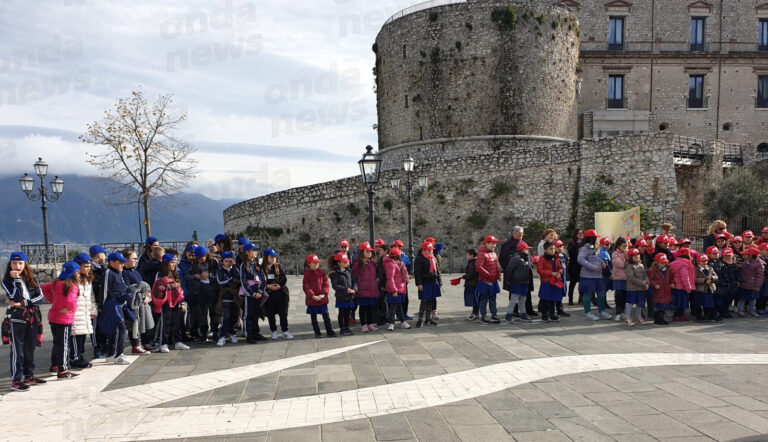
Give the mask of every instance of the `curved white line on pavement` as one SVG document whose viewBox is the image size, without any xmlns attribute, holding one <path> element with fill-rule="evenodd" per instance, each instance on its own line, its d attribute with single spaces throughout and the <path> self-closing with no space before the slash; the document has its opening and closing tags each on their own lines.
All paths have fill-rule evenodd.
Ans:
<svg viewBox="0 0 768 442">
<path fill-rule="evenodd" d="M 331 423 L 434 407 L 494 393 L 513 387 L 548 378 L 594 371 L 641 367 L 687 365 L 735 365 L 768 364 L 768 354 L 680 354 L 640 353 L 572 356 L 543 358 L 502 363 L 466 371 L 399 383 L 326 394 L 277 400 L 226 405 L 145 409 L 144 413 L 138 414 L 134 411 L 130 422 L 132 429 L 121 438 L 137 440 L 233 435 L 254 432 L 268 431 Z M 113 433 L 87 435 L 91 437 L 117 435 Z"/>
</svg>

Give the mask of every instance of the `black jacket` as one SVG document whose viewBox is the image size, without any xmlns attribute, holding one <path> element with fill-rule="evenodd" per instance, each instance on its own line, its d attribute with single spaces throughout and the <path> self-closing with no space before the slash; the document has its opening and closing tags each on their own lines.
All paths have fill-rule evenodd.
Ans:
<svg viewBox="0 0 768 442">
<path fill-rule="evenodd" d="M 504 290 L 509 290 L 512 284 L 530 284 L 533 274 L 529 255 L 522 252 L 516 252 L 512 257 L 504 271 L 503 286 Z"/>
<path fill-rule="evenodd" d="M 512 257 L 516 252 L 516 248 L 520 241 L 513 238 L 511 238 L 503 244 L 499 253 L 498 254 L 498 258 L 502 269 L 505 269 Z"/>
<path fill-rule="evenodd" d="M 346 302 L 353 301 L 357 295 L 348 293 L 347 290 L 350 289 L 357 291 L 357 284 L 353 277 L 351 272 L 348 267 L 343 270 L 335 269 L 331 274 L 330 279 L 331 285 L 335 292 L 335 296 L 339 301 Z"/>
<path fill-rule="evenodd" d="M 283 289 L 287 283 L 287 277 L 281 265 L 280 264 L 276 264 L 279 271 L 279 276 L 274 272 L 275 266 L 274 264 L 270 266 L 263 269 L 266 277 L 266 285 L 275 284 L 280 284 L 280 289 L 275 291 L 271 290 L 267 290 L 267 292 L 270 296 L 277 295 L 284 295 Z"/>
<path fill-rule="evenodd" d="M 104 264 L 101 266 L 92 263 L 92 271 L 94 275 L 94 279 L 92 283 L 92 290 L 97 307 L 98 310 L 102 310 L 104 301 L 104 280 L 105 270 L 108 264 Z"/>
<path fill-rule="evenodd" d="M 430 272 L 430 264 L 427 258 L 424 257 L 422 253 L 418 253 L 414 263 L 414 276 L 416 285 L 430 284 L 436 282 L 437 282 L 442 286 L 441 272 L 440 271 L 439 265 L 436 265 L 436 270 L 434 273 Z"/>
<path fill-rule="evenodd" d="M 579 243 L 575 241 L 570 241 L 567 248 L 567 252 L 569 259 L 569 265 L 567 269 L 568 279 L 570 281 L 578 281 L 580 275 L 581 265 L 579 264 L 577 259 L 580 247 Z"/>
<path fill-rule="evenodd" d="M 152 288 L 157 277 L 160 270 L 161 262 L 157 261 L 154 259 L 147 260 L 138 268 L 141 274 L 143 281 L 147 283 Z"/>
<path fill-rule="evenodd" d="M 469 287 L 472 288 L 477 286 L 478 276 L 475 266 L 476 258 L 472 258 L 474 259 L 469 260 L 465 269 L 465 273 L 463 276 L 465 283 L 465 287 Z"/>
<path fill-rule="evenodd" d="M 193 278 L 190 282 L 193 299 L 200 303 L 216 303 L 219 296 L 219 288 L 217 278 L 219 267 L 218 262 L 213 259 L 208 259 L 203 263 L 193 263 L 190 273 L 193 275 L 201 275 L 205 272 L 209 272 L 209 277 L 206 283 L 202 279 Z"/>
</svg>

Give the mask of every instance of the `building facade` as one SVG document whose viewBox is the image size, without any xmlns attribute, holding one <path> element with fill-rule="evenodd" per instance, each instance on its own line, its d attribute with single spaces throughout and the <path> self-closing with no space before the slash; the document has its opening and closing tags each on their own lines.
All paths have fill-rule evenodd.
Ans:
<svg viewBox="0 0 768 442">
<path fill-rule="evenodd" d="M 671 132 L 678 135 L 737 144 L 751 151 L 743 153 L 746 159 L 768 151 L 768 2 L 760 0 L 697 1 L 683 0 L 566 0 L 561 2 L 578 13 L 581 30 L 580 58 L 579 131 L 581 137 L 588 138 L 640 132 Z"/>
</svg>

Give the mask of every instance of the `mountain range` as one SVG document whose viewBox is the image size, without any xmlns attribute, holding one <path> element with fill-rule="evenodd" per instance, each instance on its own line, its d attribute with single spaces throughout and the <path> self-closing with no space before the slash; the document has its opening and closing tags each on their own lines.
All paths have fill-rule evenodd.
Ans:
<svg viewBox="0 0 768 442">
<path fill-rule="evenodd" d="M 124 242 L 139 241 L 141 236 L 145 236 L 135 201 L 126 203 L 124 199 L 125 193 L 115 194 L 111 191 L 118 186 L 116 182 L 88 177 L 68 175 L 61 178 L 65 181 L 63 194 L 57 202 L 48 203 L 48 217 L 50 243 L 71 243 Z M 169 197 L 165 196 L 152 198 L 150 204 L 152 235 L 167 241 L 181 241 L 191 239 L 195 229 L 200 240 L 210 239 L 223 231 L 223 210 L 238 200 L 214 200 L 197 193 L 182 193 Z M 34 202 L 27 199 L 19 185 L 19 176 L 0 177 L 0 187 L 4 196 L 0 200 L 0 243 L 43 243 L 43 223 L 40 200 Z M 37 177 L 36 188 L 40 185 Z"/>
</svg>

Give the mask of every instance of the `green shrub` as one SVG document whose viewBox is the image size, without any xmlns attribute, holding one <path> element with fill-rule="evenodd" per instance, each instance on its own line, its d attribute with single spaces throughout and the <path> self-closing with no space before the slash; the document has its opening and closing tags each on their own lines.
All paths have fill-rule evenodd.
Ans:
<svg viewBox="0 0 768 442">
<path fill-rule="evenodd" d="M 540 240 L 542 232 L 548 228 L 544 223 L 538 220 L 532 220 L 528 225 L 524 227 L 524 241 L 533 246 L 537 245 Z"/>
<path fill-rule="evenodd" d="M 479 230 L 483 229 L 486 225 L 489 219 L 488 215 L 484 212 L 474 210 L 466 219 L 467 224 L 475 230 Z"/>
<path fill-rule="evenodd" d="M 383 202 L 383 206 L 386 210 L 391 211 L 393 207 L 393 205 L 392 201 L 388 200 L 386 200 Z"/>
<path fill-rule="evenodd" d="M 515 30 L 517 23 L 517 13 L 515 8 L 513 4 L 510 4 L 508 8 L 498 8 L 493 10 L 491 14 L 491 18 L 493 22 L 497 23 L 499 30 Z"/>
<path fill-rule="evenodd" d="M 438 16 L 437 12 L 430 12 L 429 15 L 429 20 L 430 22 L 434 22 L 437 21 L 438 17 Z"/>
<path fill-rule="evenodd" d="M 358 207 L 351 203 L 349 203 L 346 207 L 347 211 L 353 216 L 355 216 L 359 215 L 360 211 L 360 210 Z"/>
<path fill-rule="evenodd" d="M 513 188 L 509 183 L 502 181 L 495 181 L 492 186 L 490 194 L 492 199 L 495 199 L 512 192 Z"/>
</svg>

